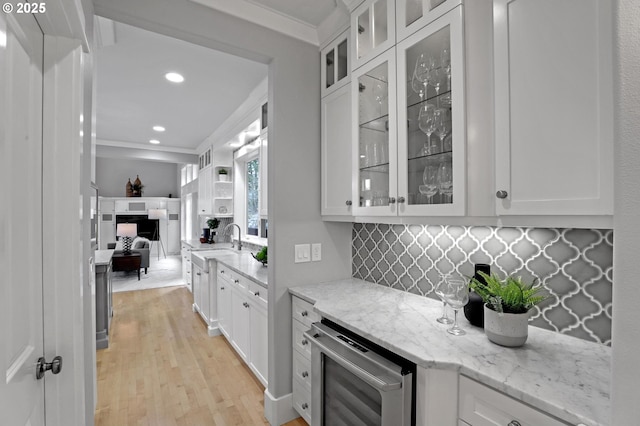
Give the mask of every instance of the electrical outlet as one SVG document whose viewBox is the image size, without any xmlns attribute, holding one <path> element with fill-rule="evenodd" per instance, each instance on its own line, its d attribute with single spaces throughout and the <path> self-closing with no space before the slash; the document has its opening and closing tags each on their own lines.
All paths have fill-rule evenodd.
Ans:
<svg viewBox="0 0 640 426">
<path fill-rule="evenodd" d="M 294 255 L 294 262 L 297 263 L 309 262 L 310 260 L 310 244 L 298 244 L 293 247 L 295 248 Z"/>
<path fill-rule="evenodd" d="M 311 261 L 321 261 L 321 243 L 315 243 L 311 245 Z"/>
</svg>

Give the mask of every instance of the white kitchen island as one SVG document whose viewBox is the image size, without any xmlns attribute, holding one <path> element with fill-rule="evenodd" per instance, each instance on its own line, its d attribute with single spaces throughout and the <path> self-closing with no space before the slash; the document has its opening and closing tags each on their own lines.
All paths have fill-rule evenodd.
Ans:
<svg viewBox="0 0 640 426">
<path fill-rule="evenodd" d="M 518 412 L 534 409 L 550 421 L 527 423 L 534 424 L 608 425 L 610 413 L 610 376 L 611 348 L 603 345 L 530 326 L 528 340 L 522 348 L 505 348 L 489 342 L 482 329 L 469 325 L 464 318 L 458 318 L 467 335 L 454 336 L 446 332 L 447 325 L 440 324 L 435 321 L 442 311 L 442 302 L 357 279 L 348 279 L 333 282 L 290 288 L 290 294 L 314 305 L 313 309 L 320 315 L 416 363 L 418 367 L 418 386 L 420 394 L 420 375 L 427 380 L 431 377 L 446 378 L 452 376 L 456 379 L 454 385 L 426 383 L 425 388 L 432 386 L 435 390 L 432 400 L 417 399 L 419 425 L 435 424 L 424 419 L 431 414 L 423 412 L 426 405 L 444 408 L 454 395 L 445 395 L 445 391 L 458 390 L 457 407 L 460 425 L 473 424 L 464 418 L 465 399 L 475 391 L 468 386 L 478 384 L 484 396 L 494 397 L 494 407 L 503 407 L 512 401 L 520 405 Z"/>
</svg>

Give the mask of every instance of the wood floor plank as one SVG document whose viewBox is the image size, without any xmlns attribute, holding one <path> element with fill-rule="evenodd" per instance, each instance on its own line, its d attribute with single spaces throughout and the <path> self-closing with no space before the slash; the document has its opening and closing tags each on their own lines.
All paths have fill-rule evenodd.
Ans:
<svg viewBox="0 0 640 426">
<path fill-rule="evenodd" d="M 127 426 L 131 425 L 160 426 L 196 426 L 269 425 L 263 415 L 263 387 L 236 353 L 223 336 L 209 337 L 199 316 L 191 310 L 192 295 L 185 287 L 167 287 L 158 289 L 113 293 L 114 315 L 110 331 L 110 347 L 97 352 L 98 399 L 95 417 L 95 426 Z M 285 426 L 307 426 L 300 417 Z"/>
</svg>

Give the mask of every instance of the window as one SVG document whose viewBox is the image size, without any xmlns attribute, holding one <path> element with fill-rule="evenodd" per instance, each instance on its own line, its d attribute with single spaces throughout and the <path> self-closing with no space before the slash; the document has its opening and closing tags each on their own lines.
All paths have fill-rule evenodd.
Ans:
<svg viewBox="0 0 640 426">
<path fill-rule="evenodd" d="M 259 206 L 259 157 L 246 162 L 246 219 L 247 235 L 259 236 L 260 223 Z"/>
</svg>

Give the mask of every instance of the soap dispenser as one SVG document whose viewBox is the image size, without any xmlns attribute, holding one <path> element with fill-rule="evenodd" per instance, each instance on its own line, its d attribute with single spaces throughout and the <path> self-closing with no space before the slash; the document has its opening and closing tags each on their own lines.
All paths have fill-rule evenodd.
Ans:
<svg viewBox="0 0 640 426">
<path fill-rule="evenodd" d="M 476 293 L 470 289 L 469 292 L 469 302 L 465 305 L 463 309 L 466 318 L 472 325 L 484 328 L 484 309 L 483 307 L 484 303 L 481 297 Z M 486 283 L 485 279 L 478 273 L 481 272 L 487 275 L 490 275 L 490 264 L 474 264 L 474 278 L 478 281 L 484 284 Z"/>
</svg>

